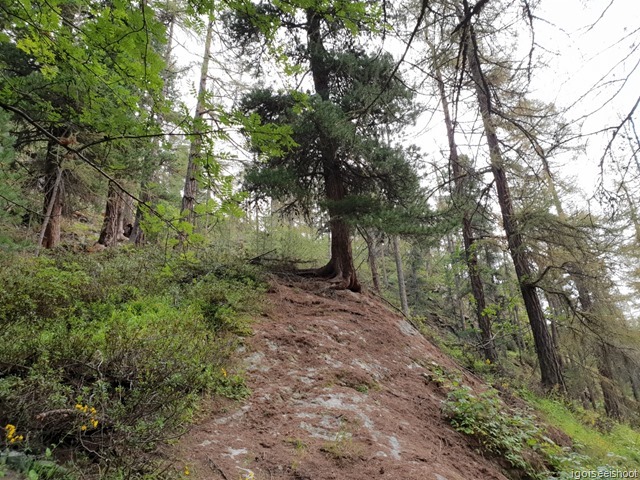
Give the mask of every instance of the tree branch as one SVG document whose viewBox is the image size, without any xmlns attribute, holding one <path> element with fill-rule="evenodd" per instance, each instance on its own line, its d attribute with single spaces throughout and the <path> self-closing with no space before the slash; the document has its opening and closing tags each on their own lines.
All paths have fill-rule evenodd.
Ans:
<svg viewBox="0 0 640 480">
<path fill-rule="evenodd" d="M 173 230 L 180 234 L 182 233 L 168 220 L 146 202 L 130 192 L 126 189 L 114 178 L 106 172 L 94 162 L 81 153 L 81 150 L 67 145 L 55 136 L 33 119 L 25 112 L 16 107 L 0 102 L 0 107 L 19 116 L 34 127 L 37 130 L 44 134 L 46 138 L 54 142 L 69 152 L 74 154 L 84 162 L 94 169 L 102 176 L 113 183 L 117 187 L 126 195 L 143 206 L 151 213 L 162 221 Z"/>
</svg>

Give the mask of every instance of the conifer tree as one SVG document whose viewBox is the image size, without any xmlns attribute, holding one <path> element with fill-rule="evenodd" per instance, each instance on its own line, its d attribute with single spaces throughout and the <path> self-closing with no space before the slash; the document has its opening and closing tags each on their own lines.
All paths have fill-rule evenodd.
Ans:
<svg viewBox="0 0 640 480">
<path fill-rule="evenodd" d="M 277 10 L 281 22 L 294 37 L 302 30 L 307 40 L 294 48 L 305 62 L 313 82 L 313 94 L 307 98 L 299 92 L 276 92 L 269 90 L 256 90 L 242 100 L 243 112 L 258 114 L 264 123 L 290 128 L 291 139 L 297 144 L 280 152 L 269 152 L 259 145 L 264 134 L 248 131 L 252 146 L 259 159 L 246 173 L 247 186 L 252 191 L 275 198 L 284 204 L 284 208 L 309 214 L 317 204 L 328 213 L 331 238 L 331 257 L 328 264 L 314 273 L 329 278 L 336 287 L 359 291 L 360 287 L 354 267 L 351 243 L 352 226 L 366 221 L 370 224 L 381 218 L 384 212 L 400 206 L 418 187 L 417 175 L 401 149 L 388 146 L 381 141 L 382 131 L 392 125 L 401 125 L 412 118 L 412 95 L 395 73 L 393 61 L 389 55 L 371 56 L 358 44 L 354 34 L 366 11 L 363 4 L 329 5 L 318 3 L 304 8 L 296 20 Z"/>
<path fill-rule="evenodd" d="M 500 102 L 490 78 L 483 72 L 482 55 L 472 20 L 474 13 L 467 2 L 463 0 L 462 4 L 455 7 L 459 24 L 456 30 L 461 30 L 461 40 L 463 59 L 467 67 L 466 72 L 474 90 L 483 125 L 483 130 L 490 156 L 490 165 L 496 188 L 503 226 L 507 239 L 508 248 L 513 261 L 520 289 L 533 335 L 535 348 L 540 367 L 542 384 L 547 388 L 564 387 L 560 358 L 551 337 L 535 281 L 535 273 L 534 266 L 525 246 L 522 228 L 519 224 L 511 193 L 506 164 L 498 136 L 498 125 L 496 104 Z"/>
</svg>

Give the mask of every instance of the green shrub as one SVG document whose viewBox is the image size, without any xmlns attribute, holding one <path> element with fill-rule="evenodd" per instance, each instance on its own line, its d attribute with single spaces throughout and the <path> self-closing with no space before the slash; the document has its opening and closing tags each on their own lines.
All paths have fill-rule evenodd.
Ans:
<svg viewBox="0 0 640 480">
<path fill-rule="evenodd" d="M 507 407 L 500 398 L 498 391 L 492 388 L 477 394 L 469 386 L 462 384 L 460 374 L 445 371 L 440 365 L 432 364 L 428 366 L 432 373 L 430 378 L 447 390 L 447 397 L 442 406 L 443 413 L 455 429 L 476 439 L 484 450 L 507 461 L 509 466 L 523 472 L 528 478 L 535 479 L 564 478 L 562 472 L 569 472 L 583 465 L 583 459 L 580 455 L 564 449 L 552 441 L 546 434 L 531 411 Z"/>
<path fill-rule="evenodd" d="M 11 423 L 23 438 L 6 446 L 36 453 L 43 452 L 51 445 L 84 453 L 87 465 L 96 464 L 126 478 L 129 472 L 152 471 L 149 454 L 161 443 L 185 430 L 202 394 L 209 393 L 238 399 L 248 395 L 243 376 L 226 370 L 233 370 L 231 360 L 241 334 L 249 334 L 251 314 L 256 312 L 264 287 L 259 281 L 258 273 L 238 267 L 207 269 L 200 264 L 185 266 L 179 258 L 169 265 L 143 251 L 124 251 L 102 255 L 72 257 L 60 255 L 35 259 L 15 256 L 7 265 L 12 274 L 0 280 L 1 302 L 0 357 L 0 428 Z"/>
</svg>

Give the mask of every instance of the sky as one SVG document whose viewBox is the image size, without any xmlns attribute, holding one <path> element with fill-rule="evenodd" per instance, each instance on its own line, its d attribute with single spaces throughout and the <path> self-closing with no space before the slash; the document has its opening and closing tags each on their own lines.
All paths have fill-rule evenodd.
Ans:
<svg viewBox="0 0 640 480">
<path fill-rule="evenodd" d="M 543 0 L 537 12 L 536 39 L 549 65 L 535 74 L 532 86 L 536 95 L 561 107 L 568 108 L 565 115 L 568 119 L 579 119 L 584 116 L 581 133 L 596 132 L 607 126 L 616 125 L 631 109 L 640 95 L 640 36 L 640 2 L 633 0 Z M 568 171 L 576 176 L 581 187 L 589 193 L 598 180 L 599 170 L 598 166 L 611 133 L 605 133 L 587 139 L 586 153 L 568 164 Z"/>
<path fill-rule="evenodd" d="M 615 125 L 628 113 L 640 94 L 640 68 L 633 72 L 640 59 L 640 0 L 540 0 L 535 12 L 534 32 L 536 45 L 535 50 L 536 58 L 546 63 L 546 67 L 536 69 L 531 84 L 532 96 L 555 105 L 563 111 L 566 119 L 578 123 L 582 133 L 596 132 L 607 126 Z M 572 177 L 585 192 L 592 192 L 599 179 L 599 164 L 610 133 L 588 137 L 582 142 L 586 144 L 585 152 L 561 159 L 558 164 L 561 175 Z M 183 78 L 181 86 L 187 105 L 193 110 L 195 106 L 195 93 L 204 41 L 178 33 L 174 53 L 179 68 L 192 68 Z M 426 111 L 419 124 L 410 132 L 409 139 L 423 146 L 434 145 L 433 152 L 425 152 L 437 157 L 446 147 L 446 137 L 441 120 Z M 402 48 L 393 47 L 396 59 L 402 54 Z M 522 54 L 528 51 L 529 44 L 523 41 Z M 524 34 L 523 39 L 527 40 L 528 34 Z"/>
</svg>

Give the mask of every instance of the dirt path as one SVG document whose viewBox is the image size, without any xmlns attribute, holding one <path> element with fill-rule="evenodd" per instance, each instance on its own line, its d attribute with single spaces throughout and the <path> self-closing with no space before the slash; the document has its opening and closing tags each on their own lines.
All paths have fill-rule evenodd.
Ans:
<svg viewBox="0 0 640 480">
<path fill-rule="evenodd" d="M 442 417 L 439 407 L 444 394 L 422 375 L 428 371 L 420 365 L 435 362 L 448 368 L 455 368 L 451 361 L 403 319 L 391 312 L 378 300 L 368 295 L 328 289 L 324 282 L 295 279 L 274 281 L 266 315 L 254 325 L 255 335 L 248 340 L 244 355 L 247 360 L 247 381 L 253 393 L 245 402 L 234 404 L 202 420 L 178 445 L 176 456 L 190 471 L 190 478 L 218 480 L 256 479 L 363 480 L 378 479 L 409 480 L 475 480 L 506 479 L 495 465 L 474 450 L 467 438 L 453 430 Z"/>
</svg>

